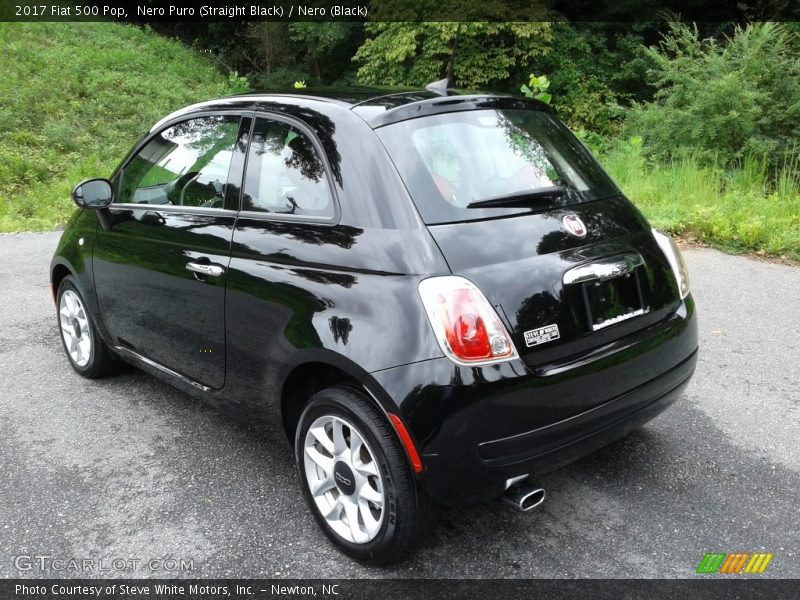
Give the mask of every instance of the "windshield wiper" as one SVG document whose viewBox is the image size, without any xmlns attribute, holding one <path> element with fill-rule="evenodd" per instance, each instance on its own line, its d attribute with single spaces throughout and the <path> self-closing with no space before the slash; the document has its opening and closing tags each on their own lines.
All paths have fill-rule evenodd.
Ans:
<svg viewBox="0 0 800 600">
<path fill-rule="evenodd" d="M 551 186 L 532 190 L 518 192 L 490 199 L 473 202 L 468 204 L 466 208 L 508 207 L 519 206 L 543 200 L 554 199 L 558 199 L 564 196 L 567 192 L 567 188 L 563 186 Z"/>
</svg>

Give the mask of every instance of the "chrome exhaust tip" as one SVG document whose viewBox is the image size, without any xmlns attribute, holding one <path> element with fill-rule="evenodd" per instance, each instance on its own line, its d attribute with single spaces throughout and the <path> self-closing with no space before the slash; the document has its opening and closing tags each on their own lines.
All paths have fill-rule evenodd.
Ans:
<svg viewBox="0 0 800 600">
<path fill-rule="evenodd" d="M 539 486 L 532 483 L 522 482 L 508 488 L 504 494 L 503 501 L 521 512 L 528 512 L 541 505 L 545 499 L 545 490 Z"/>
</svg>

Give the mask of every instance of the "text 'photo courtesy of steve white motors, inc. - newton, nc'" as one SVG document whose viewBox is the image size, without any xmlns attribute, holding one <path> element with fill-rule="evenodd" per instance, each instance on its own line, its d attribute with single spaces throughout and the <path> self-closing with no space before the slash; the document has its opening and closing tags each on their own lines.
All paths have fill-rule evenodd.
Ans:
<svg viewBox="0 0 800 600">
<path fill-rule="evenodd" d="M 304 597 L 335 597 L 343 593 L 343 587 L 335 583 L 312 585 L 291 585 L 275 583 L 271 584 L 261 583 L 261 585 L 192 583 L 148 583 L 144 581 L 133 583 L 72 584 L 68 583 L 28 584 L 15 584 L 15 597 L 36 597 L 107 598 L 116 596 L 131 598 L 154 596 L 159 597 L 184 597 L 196 599 L 204 597 L 217 598 L 230 596 L 237 597 L 264 594 L 275 597 L 295 596 Z"/>
<path fill-rule="evenodd" d="M 204 5 L 194 7 L 170 5 L 155 6 L 145 4 L 121 6 L 88 4 L 60 5 L 35 4 L 27 5 L 16 5 L 15 10 L 15 17 L 63 18 L 74 17 L 100 17 L 120 19 L 135 18 L 179 17 L 186 18 L 264 18 L 268 19 L 343 18 L 354 18 L 363 19 L 368 16 L 368 5 L 355 5 L 347 6 L 335 4 L 323 7 L 300 3 L 283 5 L 255 4 L 228 4 L 212 6 Z"/>
</svg>

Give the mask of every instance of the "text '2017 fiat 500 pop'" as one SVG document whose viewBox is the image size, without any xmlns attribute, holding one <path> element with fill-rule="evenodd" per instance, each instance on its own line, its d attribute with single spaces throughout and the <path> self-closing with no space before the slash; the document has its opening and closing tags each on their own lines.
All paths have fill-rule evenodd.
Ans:
<svg viewBox="0 0 800 600">
<path fill-rule="evenodd" d="M 177 111 L 153 126 L 109 178 L 84 181 L 72 193 L 79 207 L 66 227 L 50 268 L 63 346 L 74 370 L 86 377 L 100 377 L 123 360 L 219 407 L 281 427 L 293 444 L 302 492 L 319 526 L 338 548 L 363 561 L 385 563 L 397 559 L 416 545 L 437 508 L 502 497 L 522 511 L 535 507 L 545 498 L 535 476 L 574 460 L 638 428 L 678 398 L 694 371 L 698 345 L 694 304 L 681 254 L 670 238 L 652 228 L 571 132 L 542 103 L 505 96 L 468 94 L 433 87 L 416 93 L 331 95 L 245 95 L 202 103 Z"/>
</svg>

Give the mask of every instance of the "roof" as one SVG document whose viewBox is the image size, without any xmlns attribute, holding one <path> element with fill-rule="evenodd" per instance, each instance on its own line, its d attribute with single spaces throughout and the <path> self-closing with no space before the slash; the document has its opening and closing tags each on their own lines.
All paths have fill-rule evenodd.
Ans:
<svg viewBox="0 0 800 600">
<path fill-rule="evenodd" d="M 442 93 L 416 88 L 378 87 L 348 87 L 344 88 L 327 88 L 303 89 L 303 93 L 250 93 L 215 99 L 188 106 L 170 114 L 154 125 L 151 132 L 159 128 L 164 123 L 184 114 L 198 111 L 230 108 L 249 109 L 258 108 L 261 104 L 278 102 L 286 104 L 294 103 L 311 107 L 317 103 L 333 104 L 349 110 L 358 115 L 374 128 L 393 122 L 427 114 L 479 108 L 531 108 L 539 110 L 550 110 L 547 106 L 537 101 L 507 95 L 456 89 L 447 89 Z"/>
</svg>

